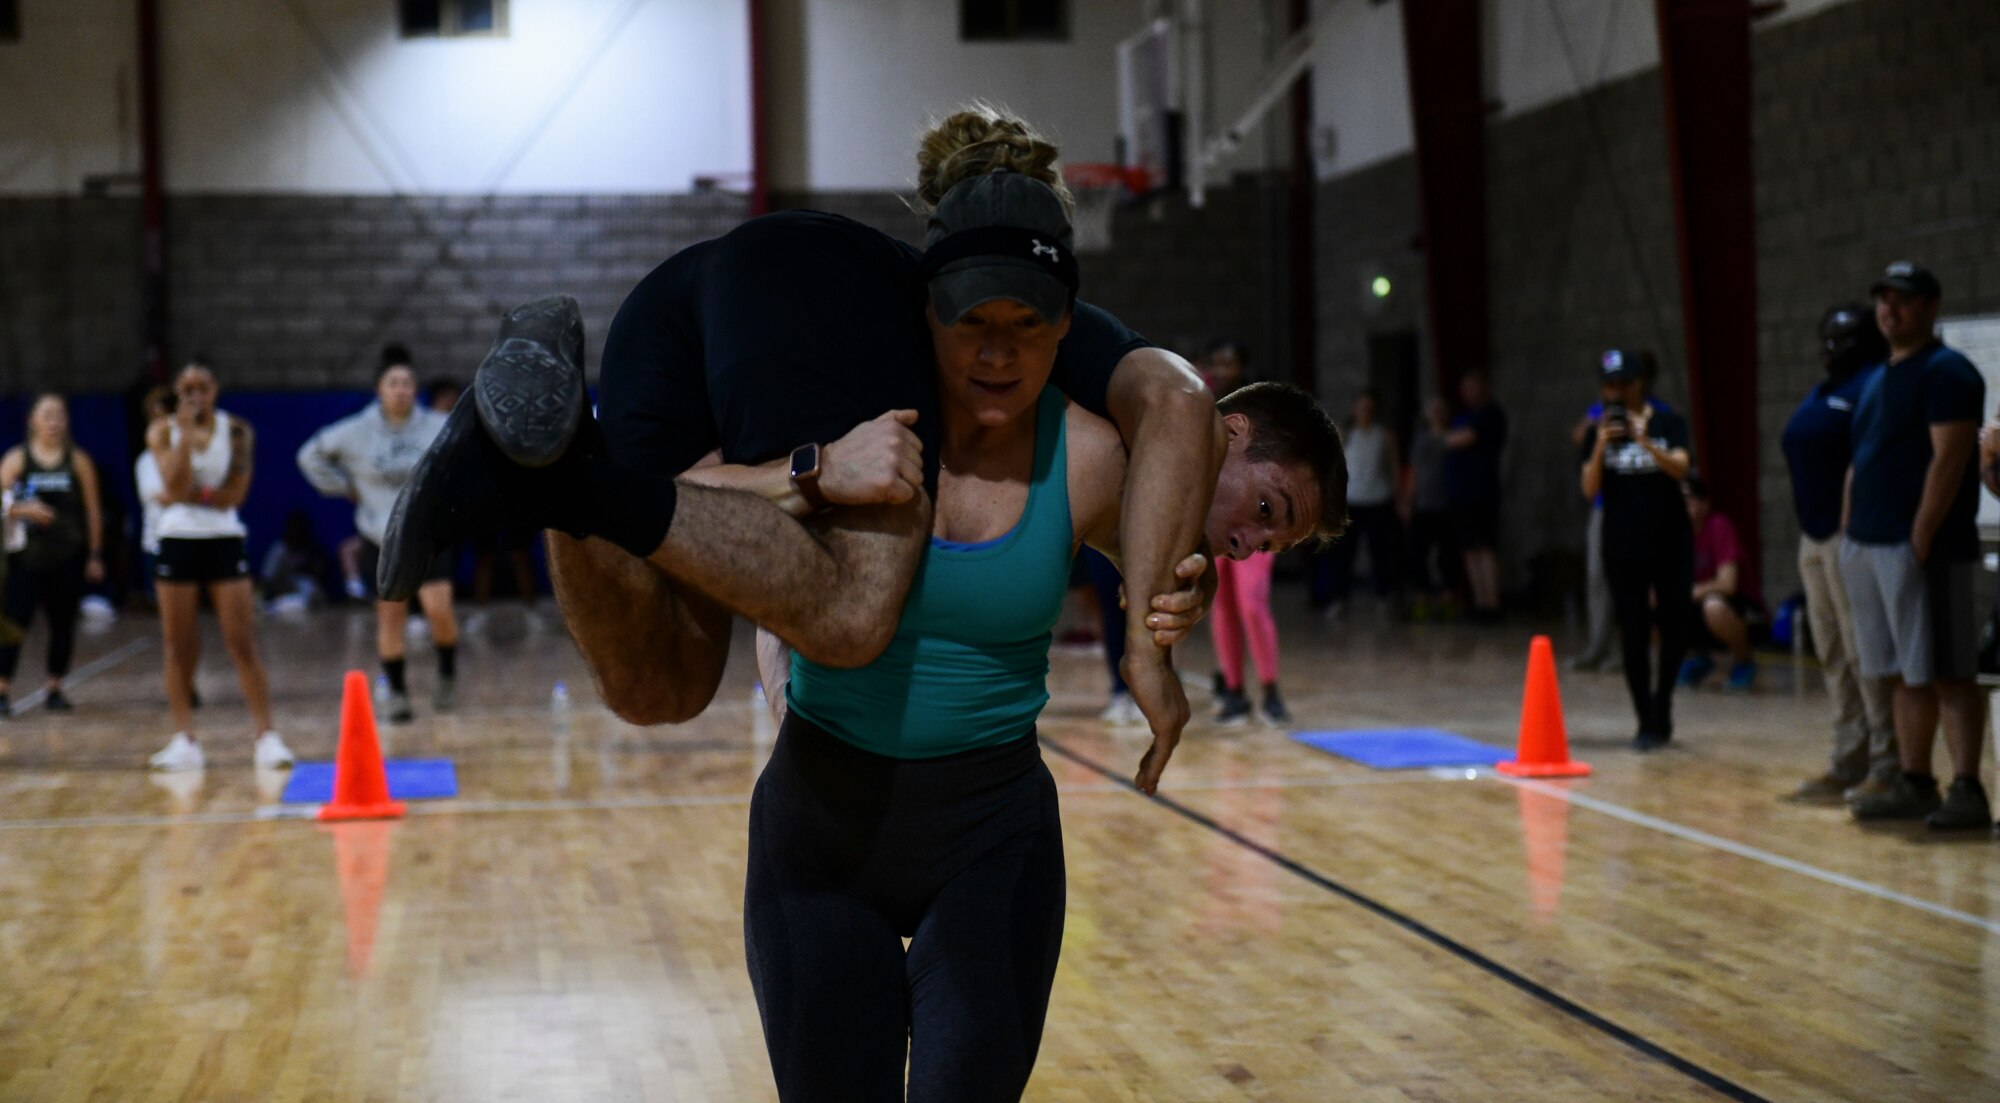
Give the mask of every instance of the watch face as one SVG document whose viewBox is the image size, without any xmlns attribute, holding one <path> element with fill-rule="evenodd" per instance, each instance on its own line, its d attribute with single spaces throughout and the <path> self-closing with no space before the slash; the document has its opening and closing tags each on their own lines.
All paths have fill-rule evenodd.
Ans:
<svg viewBox="0 0 2000 1103">
<path fill-rule="evenodd" d="M 819 449 L 817 444 L 808 444 L 795 449 L 791 458 L 791 477 L 799 478 L 816 472 L 819 465 Z"/>
</svg>

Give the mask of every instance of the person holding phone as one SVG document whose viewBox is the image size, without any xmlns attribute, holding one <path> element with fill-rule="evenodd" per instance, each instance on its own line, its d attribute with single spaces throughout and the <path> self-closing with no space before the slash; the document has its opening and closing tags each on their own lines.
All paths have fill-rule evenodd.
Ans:
<svg viewBox="0 0 2000 1103">
<path fill-rule="evenodd" d="M 1680 485 L 1691 467 L 1688 426 L 1677 413 L 1648 407 L 1642 354 L 1614 348 L 1601 355 L 1599 366 L 1604 411 L 1582 440 L 1581 492 L 1587 500 L 1603 497 L 1602 549 L 1622 646 L 1624 672 L 1638 722 L 1634 745 L 1641 752 L 1665 747 L 1672 738 L 1672 693 L 1686 652 L 1692 616 L 1693 533 Z M 1661 638 L 1657 666 L 1649 662 L 1654 628 Z"/>
</svg>

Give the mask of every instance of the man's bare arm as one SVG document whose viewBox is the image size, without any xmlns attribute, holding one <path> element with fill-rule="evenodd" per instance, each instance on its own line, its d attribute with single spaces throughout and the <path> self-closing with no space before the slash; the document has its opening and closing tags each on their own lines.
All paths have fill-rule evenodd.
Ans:
<svg viewBox="0 0 2000 1103">
<path fill-rule="evenodd" d="M 1121 512 L 1120 552 L 1128 594 L 1152 596 L 1180 589 L 1174 565 L 1201 545 L 1206 519 L 1227 444 L 1227 434 L 1211 396 L 1187 360 L 1164 350 L 1146 347 L 1127 354 L 1113 376 L 1106 401 L 1130 455 Z M 1144 622 L 1150 603 L 1134 599 L 1128 612 L 1128 628 L 1133 647 L 1151 651 L 1163 663 L 1166 655 L 1153 646 Z"/>
<path fill-rule="evenodd" d="M 1912 524 L 1911 545 L 1919 561 L 1927 561 L 1931 553 L 1933 540 L 1952 504 L 1975 445 L 1976 424 L 1970 421 L 1932 423 L 1929 427 L 1933 454 L 1926 473 L 1918 509 Z"/>
<path fill-rule="evenodd" d="M 1122 672 L 1134 701 L 1146 716 L 1154 737 L 1134 779 L 1137 788 L 1154 793 L 1189 717 L 1189 705 L 1167 649 L 1158 645 L 1147 623 L 1154 597 L 1181 588 L 1173 571 L 1182 558 L 1199 547 L 1227 444 L 1227 434 L 1213 399 L 1188 361 L 1165 350 L 1146 348 L 1125 355 L 1112 377 L 1106 402 L 1130 453 L 1123 503 L 1120 542 L 1127 592 L 1128 644 Z"/>
</svg>

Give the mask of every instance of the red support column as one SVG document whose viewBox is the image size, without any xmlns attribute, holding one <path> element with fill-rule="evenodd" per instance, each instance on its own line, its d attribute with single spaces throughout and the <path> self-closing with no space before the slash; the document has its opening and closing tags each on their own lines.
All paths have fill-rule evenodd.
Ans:
<svg viewBox="0 0 2000 1103">
<path fill-rule="evenodd" d="M 158 0 L 137 0 L 140 144 L 141 148 L 143 317 L 142 347 L 148 377 L 158 383 L 167 379 L 167 287 L 160 101 Z"/>
<path fill-rule="evenodd" d="M 1440 391 L 1449 398 L 1455 396 L 1457 379 L 1468 372 L 1485 370 L 1490 362 L 1489 287 L 1486 204 L 1485 131 L 1487 100 L 1483 87 L 1480 0 L 1405 0 L 1402 6 L 1410 99 L 1412 109 L 1428 295 L 1428 325 Z"/>
<path fill-rule="evenodd" d="M 1294 383 L 1310 393 L 1317 394 L 1317 335 L 1316 258 L 1318 249 L 1316 226 L 1317 173 L 1312 147 L 1313 98 L 1310 66 L 1293 83 L 1290 96 L 1290 170 L 1288 184 L 1288 218 L 1291 229 L 1288 251 L 1288 308 Z M 1295 32 L 1304 28 L 1310 19 L 1308 0 L 1291 0 L 1288 28 Z"/>
<path fill-rule="evenodd" d="M 1661 52 L 1666 132 L 1676 210 L 1680 282 L 1693 432 L 1698 466 L 1710 478 L 1716 508 L 1733 520 L 1741 539 L 1745 578 L 1761 580 L 1758 409 L 1757 289 L 1751 119 L 1750 0 L 1655 0 Z"/>
</svg>

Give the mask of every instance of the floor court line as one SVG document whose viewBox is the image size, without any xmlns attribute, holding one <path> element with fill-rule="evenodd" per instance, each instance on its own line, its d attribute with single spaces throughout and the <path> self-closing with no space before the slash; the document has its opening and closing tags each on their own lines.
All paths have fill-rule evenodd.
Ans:
<svg viewBox="0 0 2000 1103">
<path fill-rule="evenodd" d="M 1167 796 L 1154 796 L 1146 799 L 1260 856 L 1304 880 L 1367 911 L 1503 981 L 1513 987 L 1640 1053 L 1739 1103 L 1770 1103 L 1766 1098 L 1723 1077 L 1610 1020 L 1414 918 L 1339 883 L 1279 851 L 1264 845 Z M 1057 754 L 1118 783 L 1136 794 L 1138 790 L 1104 765 L 1068 749 L 1062 743 L 1044 736 L 1042 742 Z"/>
<path fill-rule="evenodd" d="M 2000 921 L 1969 913 L 1749 845 L 1694 829 L 1546 782 L 1514 778 L 1482 771 L 1482 775 L 1524 789 L 1562 799 L 1573 805 L 1691 842 L 1885 901 L 1892 902 L 1993 933 L 2000 933 Z"/>
<path fill-rule="evenodd" d="M 128 658 L 151 647 L 151 640 L 144 638 L 139 638 L 130 641 L 108 653 L 72 670 L 63 680 L 66 689 L 87 681 L 94 675 L 109 669 Z M 47 688 L 45 684 L 16 700 L 11 707 L 17 712 L 28 710 L 40 704 L 46 698 Z"/>
</svg>

